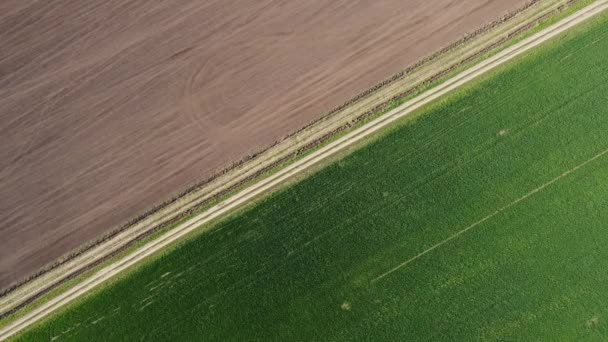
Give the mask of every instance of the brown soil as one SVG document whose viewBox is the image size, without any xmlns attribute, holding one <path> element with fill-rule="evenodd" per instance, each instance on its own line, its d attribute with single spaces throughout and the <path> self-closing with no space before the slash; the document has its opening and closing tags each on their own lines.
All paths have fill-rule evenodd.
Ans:
<svg viewBox="0 0 608 342">
<path fill-rule="evenodd" d="M 355 95 L 507 11 L 522 6 L 524 0 L 424 1 L 251 1 L 246 5 L 237 1 L 151 1 L 7 0 L 0 4 L 0 187 L 0 289 L 34 271 L 65 253 L 106 232 L 199 179 L 207 177 L 232 162 L 261 149 L 314 120 Z"/>
</svg>

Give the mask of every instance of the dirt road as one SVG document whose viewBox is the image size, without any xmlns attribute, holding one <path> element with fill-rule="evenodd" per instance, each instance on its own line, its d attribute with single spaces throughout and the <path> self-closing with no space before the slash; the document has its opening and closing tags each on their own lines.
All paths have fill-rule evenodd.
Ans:
<svg viewBox="0 0 608 342">
<path fill-rule="evenodd" d="M 92 1 L 64 0 L 55 1 L 11 0 L 0 3 L 0 190 L 0 289 L 35 271 L 65 253 L 123 223 L 186 187 L 252 152 L 269 145 L 374 84 L 494 18 L 523 4 L 524 0 L 348 1 L 253 1 L 246 3 L 231 0 L 189 1 Z"/>
<path fill-rule="evenodd" d="M 133 254 L 103 269 L 90 278 L 77 285 L 73 288 L 32 311 L 0 331 L 0 340 L 7 338 L 51 313 L 113 276 L 163 248 L 205 223 L 244 203 L 298 173 L 312 166 L 326 158 L 368 136 L 426 104 L 440 97 L 483 74 L 550 39 L 570 28 L 608 9 L 608 0 L 601 0 L 535 35 L 509 48 L 474 67 L 463 72 L 439 86 L 424 93 L 401 106 L 361 127 L 286 168 L 243 191 L 183 224 L 154 241 L 144 246 Z"/>
</svg>

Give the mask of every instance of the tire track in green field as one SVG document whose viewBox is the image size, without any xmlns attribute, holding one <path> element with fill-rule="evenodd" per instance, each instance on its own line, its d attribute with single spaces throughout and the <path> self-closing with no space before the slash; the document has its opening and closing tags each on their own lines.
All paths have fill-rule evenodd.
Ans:
<svg viewBox="0 0 608 342">
<path fill-rule="evenodd" d="M 591 158 L 576 166 L 563 172 L 558 176 L 549 181 L 544 183 L 506 205 L 498 209 L 492 213 L 475 222 L 463 229 L 451 235 L 445 239 L 426 249 L 414 256 L 406 260 L 389 270 L 377 276 L 370 281 L 373 284 L 400 270 L 438 248 L 462 236 L 466 233 L 481 225 L 485 222 L 493 218 L 499 214 L 509 209 L 526 200 L 550 186 L 554 184 L 573 173 L 583 168 L 593 162 L 608 154 L 608 149 L 606 149 Z"/>
</svg>

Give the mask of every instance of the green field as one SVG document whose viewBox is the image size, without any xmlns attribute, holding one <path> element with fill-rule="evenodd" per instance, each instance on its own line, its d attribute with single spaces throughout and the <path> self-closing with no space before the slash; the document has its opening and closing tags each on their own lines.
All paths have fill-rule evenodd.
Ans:
<svg viewBox="0 0 608 342">
<path fill-rule="evenodd" d="M 426 110 L 425 114 L 391 129 L 386 135 L 302 181 L 221 222 L 214 231 L 199 236 L 18 336 L 24 340 L 42 340 L 57 337 L 61 340 L 171 340 L 175 341 L 210 340 L 477 340 L 481 339 L 554 340 L 608 339 L 608 179 L 608 20 L 605 16 L 541 48 Z"/>
</svg>

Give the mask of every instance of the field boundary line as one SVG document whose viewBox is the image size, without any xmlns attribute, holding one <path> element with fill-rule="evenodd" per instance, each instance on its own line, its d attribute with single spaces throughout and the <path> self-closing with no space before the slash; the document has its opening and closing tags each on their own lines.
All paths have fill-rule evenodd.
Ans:
<svg viewBox="0 0 608 342">
<path fill-rule="evenodd" d="M 425 92 L 413 99 L 351 132 L 290 165 L 265 179 L 249 187 L 162 235 L 121 260 L 109 265 L 65 292 L 43 304 L 0 330 L 0 340 L 8 338 L 86 293 L 93 288 L 185 236 L 202 225 L 238 207 L 247 204 L 249 200 L 272 189 L 286 180 L 369 136 L 386 126 L 482 75 L 489 71 L 574 26 L 598 14 L 607 9 L 608 0 L 599 0 L 555 24 L 499 53 L 485 61 L 461 73 L 440 85 Z"/>
<path fill-rule="evenodd" d="M 108 232 L 79 246 L 0 290 L 0 328 L 16 314 L 31 303 L 62 287 L 66 282 L 98 270 L 105 264 L 131 252 L 158 232 L 171 229 L 184 220 L 192 217 L 240 190 L 312 152 L 327 143 L 355 129 L 370 119 L 382 115 L 388 107 L 441 82 L 456 74 L 455 70 L 463 70 L 466 65 L 470 66 L 540 30 L 536 25 L 551 21 L 556 17 L 564 18 L 563 11 L 574 13 L 573 8 L 579 9 L 590 4 L 593 0 L 530 0 L 520 7 L 473 31 L 466 33 L 463 37 L 436 51 L 348 100 L 344 104 L 325 113 L 318 119 L 278 140 L 274 143 L 250 154 L 205 178 L 198 180 L 167 196 L 165 201 L 153 205 L 144 211 L 136 214 L 129 220 L 111 228 Z"/>
<path fill-rule="evenodd" d="M 471 230 L 496 216 L 501 213 L 515 206 L 562 179 L 584 167 L 594 161 L 608 154 L 608 148 L 580 164 L 564 172 L 558 176 L 534 189 L 481 219 L 461 230 L 451 235 L 447 238 L 426 249 L 414 256 L 401 263 L 387 271 L 372 279 L 370 283 L 375 283 L 381 280 L 395 272 L 398 271 L 436 249 L 460 237 Z"/>
<path fill-rule="evenodd" d="M 266 177 L 364 124 L 373 118 L 385 114 L 388 107 L 412 98 L 423 90 L 437 85 L 452 77 L 467 66 L 471 66 L 541 30 L 535 25 L 547 23 L 557 17 L 566 18 L 561 13 L 567 10 L 571 14 L 590 4 L 592 0 L 531 0 L 521 7 L 485 25 L 390 77 L 351 99 L 341 106 L 325 114 L 319 119 L 292 133 L 271 145 L 244 158 L 207 178 L 186 187 L 160 203 L 137 215 L 132 220 L 114 228 L 99 238 L 86 242 L 76 249 L 65 254 L 33 273 L 0 290 L 0 329 L 23 314 L 22 309 L 42 304 L 38 300 L 49 300 L 51 291 L 63 292 L 70 287 L 68 282 L 81 280 L 159 236 L 159 232 L 169 230 L 251 184 Z"/>
</svg>

